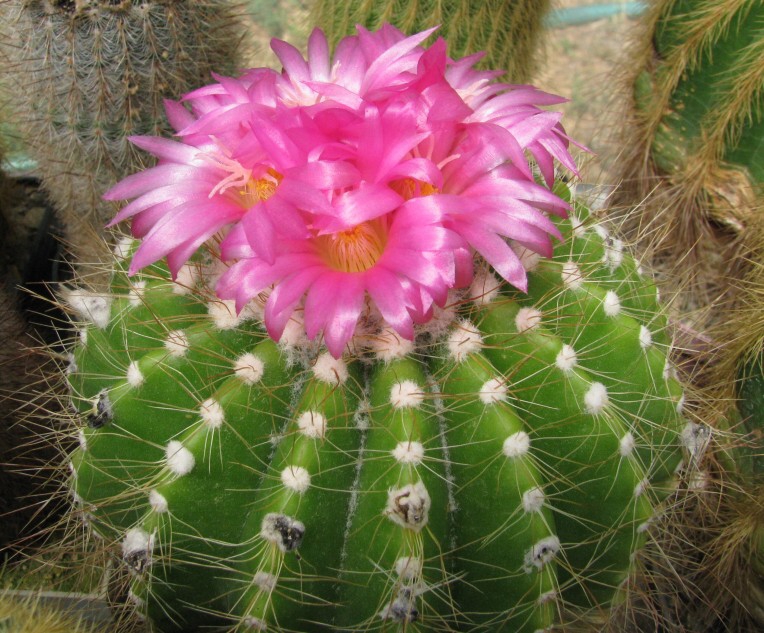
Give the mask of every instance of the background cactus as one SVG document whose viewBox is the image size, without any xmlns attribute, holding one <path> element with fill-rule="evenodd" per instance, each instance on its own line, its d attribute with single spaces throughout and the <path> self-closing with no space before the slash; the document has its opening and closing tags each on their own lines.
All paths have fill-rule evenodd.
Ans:
<svg viewBox="0 0 764 633">
<path fill-rule="evenodd" d="M 541 40 L 542 22 L 552 3 L 548 0 L 522 0 L 475 2 L 456 0 L 433 2 L 429 0 L 375 2 L 371 0 L 315 0 L 310 21 L 324 30 L 331 43 L 336 43 L 341 38 L 353 32 L 358 23 L 374 31 L 387 21 L 407 33 L 415 33 L 440 25 L 438 34 L 448 40 L 450 54 L 455 57 L 465 56 L 478 51 L 485 51 L 486 55 L 481 62 L 486 68 L 506 70 L 510 81 L 522 82 L 530 79 L 536 67 L 537 53 Z"/>
<path fill-rule="evenodd" d="M 585 207 L 576 204 L 573 219 L 562 227 L 565 237 L 551 260 L 528 260 L 530 286 L 527 296 L 483 273 L 410 343 L 386 329 L 371 336 L 357 354 L 336 359 L 308 344 L 293 327 L 278 346 L 266 336 L 254 305 L 237 319 L 230 304 L 216 300 L 205 284 L 213 267 L 202 258 L 185 266 L 174 283 L 160 264 L 131 279 L 125 273 L 128 242 L 121 244 L 110 293 L 100 296 L 73 290 L 67 298 L 83 322 L 68 373 L 80 447 L 71 455 L 71 482 L 76 510 L 100 537 L 120 544 L 123 559 L 132 570 L 131 598 L 165 630 L 226 623 L 241 630 L 440 630 L 543 631 L 559 620 L 595 613 L 622 599 L 641 548 L 681 461 L 683 395 L 666 355 L 670 344 L 654 287 L 617 240 L 588 218 Z"/>
<path fill-rule="evenodd" d="M 639 215 L 632 214 L 629 223 L 635 231 L 656 243 L 656 260 L 683 289 L 683 308 L 703 307 L 730 289 L 729 279 L 743 264 L 747 237 L 754 224 L 761 223 L 762 187 L 764 176 L 761 148 L 764 135 L 764 6 L 756 0 L 697 1 L 667 0 L 655 3 L 645 20 L 627 83 L 632 94 L 630 118 L 622 144 L 624 153 L 620 199 L 627 209 L 639 203 L 645 210 Z"/>
<path fill-rule="evenodd" d="M 15 0 L 3 3 L 4 75 L 13 99 L 16 121 L 27 151 L 37 162 L 44 186 L 61 215 L 65 230 L 64 239 L 77 261 L 98 261 L 101 229 L 116 212 L 114 205 L 100 198 L 111 183 L 145 164 L 126 138 L 133 134 L 160 133 L 168 129 L 163 108 L 163 97 L 184 93 L 209 79 L 211 72 L 235 68 L 235 52 L 242 36 L 237 20 L 238 4 L 225 0 L 177 1 L 173 0 L 96 0 Z"/>
</svg>

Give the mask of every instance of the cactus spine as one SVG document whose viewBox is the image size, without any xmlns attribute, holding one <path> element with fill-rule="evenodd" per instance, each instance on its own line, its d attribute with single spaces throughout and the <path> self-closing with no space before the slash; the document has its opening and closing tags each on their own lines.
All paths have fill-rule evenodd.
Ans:
<svg viewBox="0 0 764 633">
<path fill-rule="evenodd" d="M 633 94 L 631 120 L 623 142 L 627 154 L 623 171 L 623 198 L 627 208 L 648 199 L 639 221 L 643 234 L 663 235 L 656 256 L 671 268 L 680 256 L 687 261 L 678 287 L 687 288 L 688 307 L 703 305 L 728 288 L 727 278 L 742 266 L 740 251 L 750 229 L 760 222 L 763 177 L 761 151 L 764 134 L 764 91 L 764 6 L 756 0 L 699 1 L 666 0 L 656 3 L 647 19 L 628 84 Z"/>
<path fill-rule="evenodd" d="M 554 626 L 563 611 L 580 615 L 612 605 L 628 584 L 633 563 L 681 459 L 682 391 L 668 361 L 664 318 L 656 308 L 656 288 L 640 274 L 633 259 L 579 204 L 553 259 L 535 264 L 526 296 L 485 274 L 411 344 L 384 330 L 370 337 L 364 350 L 337 360 L 287 333 L 279 346 L 266 336 L 254 305 L 239 318 L 205 288 L 208 269 L 202 260 L 187 265 L 174 283 L 160 264 L 128 279 L 125 259 L 119 259 L 108 296 L 72 291 L 68 299 L 83 321 L 69 374 L 80 446 L 71 456 L 71 482 L 77 510 L 101 537 L 119 544 L 133 575 L 131 596 L 163 630 L 226 624 L 239 630 L 400 630 L 539 631 Z"/>
<path fill-rule="evenodd" d="M 314 3 L 311 22 L 324 30 L 330 42 L 336 43 L 339 39 L 353 32 L 358 23 L 370 30 L 375 30 L 387 22 L 409 34 L 419 32 L 435 26 L 440 26 L 438 33 L 449 42 L 449 51 L 455 57 L 465 56 L 478 51 L 487 51 L 481 63 L 487 68 L 506 70 L 511 81 L 520 82 L 529 80 L 535 68 L 535 54 L 539 45 L 543 18 L 551 4 L 548 0 L 532 0 L 490 1 L 477 3 L 460 0 L 434 2 L 427 0 L 376 2 L 369 0 L 320 0 Z"/>
<path fill-rule="evenodd" d="M 99 256 L 97 235 L 116 211 L 114 205 L 100 198 L 112 182 L 143 166 L 143 161 L 126 137 L 136 134 L 156 134 L 168 131 L 162 98 L 183 93 L 208 80 L 211 72 L 232 68 L 240 36 L 235 20 L 235 5 L 227 0 L 176 1 L 42 0 L 16 0 L 4 3 L 4 37 L 8 43 L 6 75 L 12 85 L 17 119 L 28 153 L 37 161 L 43 184 L 61 216 L 65 229 L 64 238 L 78 261 L 93 261 Z"/>
</svg>

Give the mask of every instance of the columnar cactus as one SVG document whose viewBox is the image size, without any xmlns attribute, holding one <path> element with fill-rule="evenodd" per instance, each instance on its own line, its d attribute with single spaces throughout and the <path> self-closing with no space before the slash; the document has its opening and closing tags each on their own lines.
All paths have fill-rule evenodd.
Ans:
<svg viewBox="0 0 764 633">
<path fill-rule="evenodd" d="M 498 630 L 531 632 L 550 629 L 566 613 L 584 615 L 617 602 L 628 585 L 633 563 L 681 460 L 683 395 L 667 358 L 668 340 L 654 287 L 616 239 L 554 182 L 554 161 L 575 169 L 557 114 L 537 107 L 557 99 L 528 87 L 491 83 L 492 73 L 472 69 L 472 59 L 449 61 L 443 41 L 422 49 L 427 32 L 408 37 L 388 26 L 341 41 L 332 65 L 323 33 L 311 34 L 308 63 L 285 42 L 273 44 L 285 71 L 253 70 L 186 95 L 190 109 L 168 105 L 181 142 L 143 136 L 132 140 L 161 159 L 156 167 L 116 184 L 107 196 L 132 200 L 121 212 L 142 242 L 121 241 L 109 294 L 70 290 L 67 301 L 85 320 L 73 351 L 69 377 L 80 445 L 69 462 L 75 505 L 97 535 L 118 545 L 132 573 L 131 598 L 164 630 L 228 625 L 239 630 Z"/>
<path fill-rule="evenodd" d="M 313 5 L 311 20 L 326 32 L 330 42 L 336 42 L 353 31 L 358 23 L 373 30 L 389 22 L 408 34 L 440 25 L 452 55 L 466 55 L 478 50 L 487 51 L 483 62 L 487 68 L 504 68 L 512 81 L 522 82 L 530 79 L 536 66 L 536 53 L 540 43 L 544 17 L 552 4 L 549 0 L 496 0 L 477 3 L 461 0 L 433 1 L 427 0 L 376 2 L 370 0 L 317 0 Z"/>
<path fill-rule="evenodd" d="M 14 0 L 3 3 L 3 35 L 6 45 L 5 78 L 12 86 L 16 122 L 29 154 L 36 160 L 43 183 L 65 226 L 65 239 L 78 260 L 93 261 L 103 225 L 117 212 L 113 204 L 100 198 L 114 181 L 143 166 L 144 160 L 126 138 L 132 134 L 158 134 L 168 132 L 162 99 L 183 93 L 209 79 L 211 72 L 233 68 L 240 35 L 235 19 L 235 5 L 227 0 L 178 1 L 174 0 Z"/>
<path fill-rule="evenodd" d="M 750 234 L 750 228 L 761 222 L 762 186 L 764 182 L 761 153 L 764 125 L 762 90 L 764 83 L 764 7 L 757 0 L 665 0 L 655 3 L 647 18 L 628 72 L 628 85 L 631 92 L 629 125 L 625 131 L 621 197 L 627 206 L 642 203 L 645 211 L 638 217 L 643 234 L 663 236 L 657 255 L 670 268 L 676 266 L 671 276 L 678 277 L 692 308 L 729 288 L 728 277 L 744 264 L 739 250 Z"/>
</svg>

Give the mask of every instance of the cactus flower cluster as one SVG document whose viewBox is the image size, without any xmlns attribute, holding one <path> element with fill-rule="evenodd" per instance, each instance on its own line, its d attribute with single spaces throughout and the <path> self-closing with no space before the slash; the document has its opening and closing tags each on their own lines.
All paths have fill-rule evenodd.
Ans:
<svg viewBox="0 0 764 633">
<path fill-rule="evenodd" d="M 130 266 L 131 273 L 166 256 L 173 275 L 202 244 L 225 228 L 219 256 L 231 265 L 216 284 L 218 297 L 235 300 L 238 311 L 265 292 L 265 325 L 277 341 L 295 312 L 300 313 L 310 340 L 320 334 L 331 353 L 338 358 L 355 333 L 362 314 L 368 311 L 407 340 L 413 340 L 414 324 L 429 321 L 435 308 L 445 306 L 450 290 L 470 286 L 475 252 L 509 283 L 525 291 L 527 274 L 518 254 L 507 242 L 550 256 L 551 237 L 560 235 L 546 213 L 564 215 L 568 205 L 537 183 L 525 152 L 532 156 L 547 185 L 553 184 L 555 159 L 575 171 L 558 114 L 537 107 L 561 100 L 531 88 L 491 82 L 496 73 L 474 70 L 475 57 L 452 62 L 441 39 L 426 50 L 420 46 L 433 30 L 407 37 L 389 25 L 374 33 L 359 29 L 358 35 L 341 41 L 332 60 L 324 34 L 316 29 L 309 38 L 307 62 L 291 45 L 278 41 L 273 44 L 285 70 L 255 69 L 237 79 L 223 78 L 184 97 L 190 113 L 180 104 L 169 104 L 167 113 L 181 140 L 139 137 L 131 140 L 157 157 L 157 166 L 123 180 L 106 195 L 111 199 L 134 198 L 114 220 L 133 218 L 132 231 L 143 240 Z"/>
</svg>

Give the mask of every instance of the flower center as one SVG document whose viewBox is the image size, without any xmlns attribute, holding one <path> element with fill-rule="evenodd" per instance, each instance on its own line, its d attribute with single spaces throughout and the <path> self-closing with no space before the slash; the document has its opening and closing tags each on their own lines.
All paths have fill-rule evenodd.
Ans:
<svg viewBox="0 0 764 633">
<path fill-rule="evenodd" d="M 245 208 L 249 208 L 260 202 L 264 201 L 271 197 L 275 192 L 283 176 L 274 170 L 269 168 L 266 175 L 258 179 L 250 178 L 243 186 L 238 189 L 238 193 L 241 198 L 241 203 Z"/>
<path fill-rule="evenodd" d="M 330 267 L 343 272 L 363 272 L 374 266 L 383 253 L 387 240 L 386 232 L 379 221 L 372 220 L 334 234 L 318 236 L 317 242 L 320 253 Z"/>
<path fill-rule="evenodd" d="M 434 193 L 438 193 L 438 188 L 429 183 L 412 178 L 405 178 L 389 182 L 389 186 L 405 200 L 409 200 L 413 198 L 426 196 Z"/>
<path fill-rule="evenodd" d="M 222 170 L 228 174 L 215 185 L 209 194 L 209 199 L 218 194 L 223 194 L 230 189 L 234 189 L 240 197 L 236 200 L 245 208 L 249 208 L 271 197 L 274 193 L 283 176 L 272 168 L 268 168 L 263 176 L 259 178 L 252 178 L 252 170 L 246 168 L 225 153 L 221 156 L 208 153 L 200 153 L 198 157 L 210 164 Z"/>
</svg>

